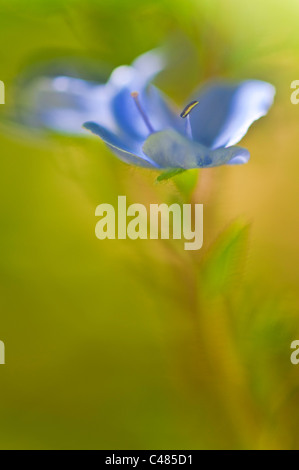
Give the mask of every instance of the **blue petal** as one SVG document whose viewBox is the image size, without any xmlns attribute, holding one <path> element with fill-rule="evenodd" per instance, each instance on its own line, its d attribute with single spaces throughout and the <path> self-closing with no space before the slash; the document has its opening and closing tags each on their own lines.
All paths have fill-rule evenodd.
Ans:
<svg viewBox="0 0 299 470">
<path fill-rule="evenodd" d="M 225 164 L 237 164 L 246 163 L 249 159 L 249 153 L 246 149 L 239 147 L 231 147 L 212 150 L 194 141 L 190 140 L 173 130 L 168 130 L 151 134 L 143 145 L 143 152 L 162 168 L 181 168 L 185 169 L 200 168 L 208 168 L 218 166 Z"/>
<path fill-rule="evenodd" d="M 143 90 L 151 78 L 165 67 L 165 60 L 161 50 L 154 50 L 146 53 L 136 59 L 132 66 L 121 66 L 116 68 L 105 85 L 89 80 L 85 80 L 64 74 L 54 73 L 49 74 L 47 70 L 42 70 L 32 76 L 22 91 L 21 99 L 18 106 L 16 119 L 29 126 L 39 128 L 47 128 L 61 133 L 82 134 L 82 124 L 86 121 L 94 121 L 114 132 L 118 132 L 118 126 L 114 118 L 111 103 L 116 95 L 129 87 L 131 91 L 135 89 Z"/>
<path fill-rule="evenodd" d="M 194 139 L 207 147 L 212 148 L 226 147 L 238 143 L 247 132 L 248 129 L 253 122 L 266 114 L 273 102 L 275 92 L 275 88 L 270 84 L 266 82 L 255 80 L 249 80 L 238 84 L 222 83 L 216 83 L 205 87 L 202 91 L 194 96 L 199 101 L 199 105 L 190 113 L 190 120 Z"/>
<path fill-rule="evenodd" d="M 116 155 L 122 160 L 127 163 L 149 168 L 158 168 L 158 164 L 157 164 L 150 158 L 143 153 L 141 146 L 127 138 L 113 133 L 105 128 L 96 123 L 92 122 L 85 122 L 83 127 L 101 138 Z"/>
<path fill-rule="evenodd" d="M 145 83 L 147 83 L 150 81 L 160 72 L 166 67 L 166 57 L 164 53 L 162 48 L 156 48 L 158 49 L 151 50 L 143 54 L 136 58 L 132 64 L 133 68 L 142 76 Z"/>
<path fill-rule="evenodd" d="M 149 82 L 166 66 L 166 59 L 165 55 L 161 49 L 156 49 L 145 53 L 137 58 L 131 66 L 122 66 L 118 67 L 113 71 L 107 84 L 107 88 L 114 91 L 111 94 L 111 109 L 118 126 L 133 139 L 141 141 L 148 137 L 149 131 L 139 113 L 131 96 L 131 92 L 138 92 L 140 95 L 140 101 L 152 124 L 154 129 L 159 130 L 173 125 L 177 128 L 181 123 L 174 124 L 175 116 L 170 107 L 154 87 L 148 88 Z"/>
<path fill-rule="evenodd" d="M 145 110 L 148 114 L 151 121 L 154 127 L 157 131 L 162 130 L 169 128 L 172 128 L 183 134 L 185 133 L 185 124 L 180 115 L 180 111 L 171 101 L 166 95 L 159 90 L 153 85 L 150 85 L 147 90 L 144 94 L 144 104 Z"/>
<path fill-rule="evenodd" d="M 122 130 L 133 138 L 141 141 L 148 137 L 149 131 L 142 118 L 131 95 L 132 90 L 140 92 L 139 100 L 142 107 L 147 115 L 150 122 L 154 130 L 158 131 L 169 128 L 174 128 L 179 132 L 184 133 L 184 125 L 183 121 L 179 116 L 179 112 L 165 95 L 152 85 L 149 85 L 146 89 L 134 88 L 134 82 L 130 87 L 122 88 L 112 101 L 112 107 L 116 122 Z"/>
<path fill-rule="evenodd" d="M 135 59 L 131 66 L 125 65 L 120 66 L 114 69 L 110 77 L 108 82 L 112 86 L 118 89 L 135 86 L 137 91 L 140 91 L 145 88 L 148 83 L 161 71 L 166 67 L 166 59 L 165 55 L 161 49 L 154 49 L 141 55 Z"/>
<path fill-rule="evenodd" d="M 27 87 L 23 94 L 19 112 L 21 115 L 21 120 L 27 125 L 35 127 L 42 127 L 51 129 L 62 133 L 73 134 L 81 134 L 83 121 L 94 120 L 113 130 L 117 129 L 114 119 L 111 113 L 109 97 L 106 86 L 101 84 L 67 76 L 62 76 L 48 77 L 42 76 L 40 77 L 35 77 Z"/>
</svg>

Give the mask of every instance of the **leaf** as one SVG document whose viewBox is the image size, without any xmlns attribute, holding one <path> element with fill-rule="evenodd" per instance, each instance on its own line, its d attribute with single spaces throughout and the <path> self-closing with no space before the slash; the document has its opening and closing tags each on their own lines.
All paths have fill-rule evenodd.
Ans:
<svg viewBox="0 0 299 470">
<path fill-rule="evenodd" d="M 201 285 L 204 289 L 206 294 L 213 295 L 227 292 L 233 288 L 239 289 L 243 274 L 247 251 L 249 229 L 249 225 L 237 221 L 232 224 L 219 238 L 212 247 L 203 263 L 200 275 Z"/>
<path fill-rule="evenodd" d="M 162 173 L 157 177 L 156 182 L 160 182 L 165 181 L 186 171 L 185 169 L 181 168 L 176 168 L 168 170 L 167 170 Z"/>
</svg>

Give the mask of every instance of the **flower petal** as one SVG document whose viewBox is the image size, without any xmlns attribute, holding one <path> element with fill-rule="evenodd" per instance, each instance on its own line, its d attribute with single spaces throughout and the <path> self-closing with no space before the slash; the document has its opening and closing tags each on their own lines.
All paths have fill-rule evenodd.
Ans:
<svg viewBox="0 0 299 470">
<path fill-rule="evenodd" d="M 131 66 L 123 65 L 116 68 L 112 72 L 108 82 L 118 89 L 125 87 L 136 86 L 136 90 L 140 91 L 161 71 L 166 67 L 166 58 L 162 49 L 154 49 L 139 56 L 135 59 Z"/>
<path fill-rule="evenodd" d="M 113 133 L 107 129 L 94 122 L 85 122 L 83 127 L 101 138 L 116 155 L 122 160 L 127 163 L 149 168 L 158 168 L 158 164 L 154 162 L 151 158 L 145 155 L 142 151 L 141 145 L 136 144 L 136 142 L 130 140 L 126 137 L 121 136 Z"/>
<path fill-rule="evenodd" d="M 166 130 L 164 131 L 155 133 L 149 136 L 143 146 L 143 152 L 162 168 L 181 168 L 185 169 L 200 168 L 208 168 L 218 166 L 225 164 L 237 164 L 246 163 L 249 159 L 249 153 L 246 149 L 239 147 L 231 147 L 212 150 L 196 142 L 190 140 L 173 130 Z"/>
<path fill-rule="evenodd" d="M 158 49 L 146 53 L 136 59 L 132 66 L 119 66 L 111 74 L 107 84 L 81 78 L 86 76 L 91 77 L 95 76 L 88 63 L 79 63 L 69 67 L 67 60 L 57 64 L 47 63 L 43 66 L 25 74 L 26 81 L 20 89 L 18 100 L 18 105 L 15 111 L 15 119 L 23 124 L 30 127 L 51 129 L 57 132 L 69 134 L 82 134 L 82 124 L 87 121 L 94 121 L 114 132 L 118 132 L 118 126 L 114 118 L 111 103 L 116 95 L 129 87 L 130 91 L 137 89 L 143 90 L 151 78 L 166 66 L 162 51 Z"/>
<path fill-rule="evenodd" d="M 149 83 L 165 66 L 166 62 L 165 56 L 160 48 L 145 53 L 137 58 L 131 66 L 123 65 L 114 69 L 105 87 L 105 94 L 109 96 L 110 104 L 110 110 L 118 126 L 133 139 L 144 140 L 148 135 L 148 130 L 141 117 L 131 96 L 131 92 L 136 91 L 140 94 L 140 98 L 144 107 L 147 108 L 149 101 L 146 90 Z M 159 116 L 159 109 L 155 109 L 153 115 Z M 167 111 L 164 104 L 163 112 L 165 117 Z M 162 105 L 160 102 L 160 111 L 162 115 Z M 163 127 L 159 122 L 159 129 Z M 157 117 L 152 120 L 156 123 Z M 94 120 L 99 123 L 99 118 Z M 156 97 L 156 105 L 158 99 Z"/>
<path fill-rule="evenodd" d="M 196 99 L 199 101 L 199 105 L 190 113 L 190 118 L 193 136 L 195 140 L 210 148 L 226 147 L 238 143 L 247 132 L 248 129 L 253 122 L 266 114 L 273 102 L 275 91 L 275 87 L 266 82 L 255 80 L 249 80 L 238 84 L 224 83 L 216 83 L 206 86 L 199 94 L 195 94 Z"/>
<path fill-rule="evenodd" d="M 133 68 L 143 77 L 145 83 L 147 83 L 151 80 L 160 72 L 165 68 L 167 63 L 165 54 L 162 48 L 159 48 L 148 51 L 136 58 L 132 64 Z"/>
<path fill-rule="evenodd" d="M 184 122 L 179 116 L 179 112 L 166 96 L 154 86 L 150 85 L 144 89 L 136 88 L 134 82 L 130 87 L 122 88 L 112 101 L 112 108 L 115 119 L 121 129 L 132 138 L 141 141 L 145 140 L 149 136 L 149 131 L 142 118 L 131 95 L 132 91 L 139 91 L 139 101 L 147 116 L 154 130 L 158 131 L 169 128 L 173 128 L 179 132 L 184 133 Z"/>
<path fill-rule="evenodd" d="M 117 127 L 110 111 L 109 100 L 105 85 L 73 77 L 59 75 L 54 77 L 39 76 L 34 78 L 27 86 L 23 92 L 21 98 L 17 111 L 17 119 L 28 126 L 39 128 L 47 128 L 61 133 L 72 134 L 82 134 L 82 124 L 87 120 L 95 120 L 100 123 L 105 123 L 105 126 L 115 131 Z"/>
<path fill-rule="evenodd" d="M 151 84 L 146 91 L 144 98 L 144 104 L 145 110 L 148 114 L 153 126 L 157 131 L 162 130 L 169 128 L 173 128 L 180 133 L 185 134 L 185 124 L 180 115 L 180 111 L 168 97 L 157 88 Z"/>
</svg>

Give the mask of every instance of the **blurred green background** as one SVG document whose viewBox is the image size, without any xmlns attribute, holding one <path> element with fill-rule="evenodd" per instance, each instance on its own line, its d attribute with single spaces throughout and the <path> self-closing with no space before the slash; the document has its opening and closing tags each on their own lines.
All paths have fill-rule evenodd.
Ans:
<svg viewBox="0 0 299 470">
<path fill-rule="evenodd" d="M 290 82 L 299 78 L 298 0 L 253 0 L 244 3 L 237 0 L 27 0 L 0 0 L 0 78 L 6 85 L 6 105 L 0 107 L 0 118 L 13 100 L 16 79 L 29 65 L 44 60 L 65 57 L 81 57 L 104 64 L 107 69 L 130 62 L 138 55 L 165 42 L 174 45 L 173 69 L 157 78 L 157 84 L 181 105 L 197 84 L 213 77 L 266 79 L 278 88 L 275 104 L 267 117 L 253 125 L 241 145 L 251 150 L 251 162 L 243 167 L 224 167 L 201 171 L 191 200 L 204 203 L 204 248 L 198 252 L 184 252 L 182 242 L 160 241 L 98 241 L 94 234 L 96 206 L 103 202 L 115 204 L 118 195 L 126 194 L 129 203 L 188 202 L 188 175 L 160 184 L 155 184 L 157 173 L 128 166 L 117 160 L 99 140 L 51 136 L 38 140 L 28 131 L 2 125 L 0 132 L 0 249 L 0 339 L 6 343 L 6 365 L 0 368 L 0 449 L 298 449 L 299 389 L 299 367 L 290 363 L 290 342 L 299 338 L 299 307 L 298 134 L 299 108 L 290 103 Z"/>
</svg>

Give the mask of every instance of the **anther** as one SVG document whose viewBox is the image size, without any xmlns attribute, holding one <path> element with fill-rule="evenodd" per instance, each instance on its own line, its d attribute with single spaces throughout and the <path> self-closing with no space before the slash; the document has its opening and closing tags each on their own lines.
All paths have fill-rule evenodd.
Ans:
<svg viewBox="0 0 299 470">
<path fill-rule="evenodd" d="M 155 132 L 149 120 L 140 103 L 139 98 L 139 93 L 135 91 L 131 93 L 132 98 L 133 98 L 137 108 L 142 118 L 150 133 L 151 133 Z"/>
<path fill-rule="evenodd" d="M 181 118 L 186 118 L 189 114 L 199 103 L 198 101 L 193 101 L 187 105 L 183 110 L 180 115 Z"/>
</svg>

